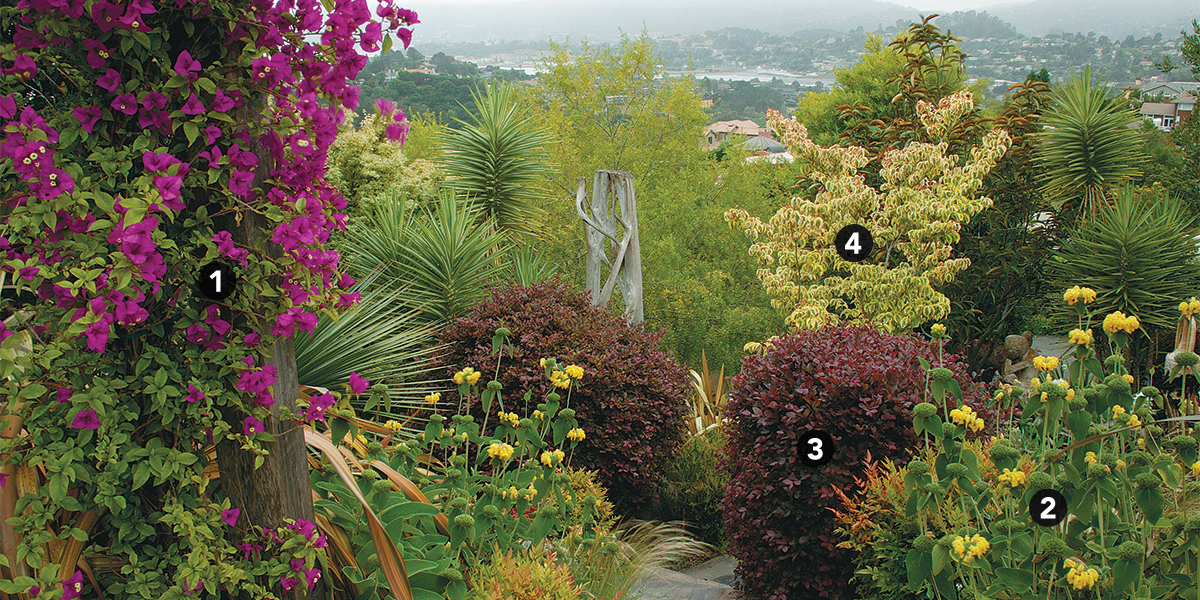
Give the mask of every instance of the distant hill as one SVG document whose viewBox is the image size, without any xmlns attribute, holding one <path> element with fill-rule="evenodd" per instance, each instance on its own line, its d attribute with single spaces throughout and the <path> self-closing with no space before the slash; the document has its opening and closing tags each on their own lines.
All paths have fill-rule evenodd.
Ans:
<svg viewBox="0 0 1200 600">
<path fill-rule="evenodd" d="M 1132 35 L 1138 38 L 1161 33 L 1166 37 L 1177 37 L 1186 26 L 1189 31 L 1192 19 L 1200 18 L 1200 3 L 1196 0 L 1035 0 L 1027 4 L 990 7 L 987 12 L 1012 24 L 1018 31 L 1028 36 L 1043 36 L 1049 33 L 1074 32 L 1081 33 L 1095 32 L 1097 36 L 1104 35 L 1112 39 L 1120 39 Z"/>
<path fill-rule="evenodd" d="M 577 42 L 585 38 L 599 43 L 617 40 L 621 31 L 635 36 L 645 27 L 652 37 L 696 34 L 728 27 L 752 29 L 775 35 L 796 35 L 813 30 L 844 32 L 855 30 L 875 31 L 915 21 L 933 11 L 921 11 L 892 2 L 873 0 L 744 0 L 732 4 L 725 0 L 660 0 L 652 3 L 639 0 L 502 0 L 483 3 L 450 0 L 419 5 L 421 23 L 415 34 L 421 43 L 453 43 L 509 40 L 542 41 L 549 39 Z M 1094 33 L 1116 39 L 1132 35 L 1139 38 L 1159 33 L 1173 38 L 1195 18 L 1200 18 L 1200 0 L 1034 0 L 1019 4 L 1004 4 L 1002 0 L 986 10 L 943 14 L 936 23 L 962 36 L 1005 38 L 1021 34 L 1040 38 L 1050 32 Z"/>
<path fill-rule="evenodd" d="M 1010 39 L 1018 37 L 1018 31 L 1013 25 L 985 11 L 978 13 L 974 11 L 961 11 L 948 14 L 941 14 L 932 22 L 939 27 L 963 39 L 983 39 L 987 38 Z"/>
<path fill-rule="evenodd" d="M 872 0 L 844 0 L 837 2 L 818 0 L 759 0 L 732 5 L 724 0 L 668 0 L 652 3 L 621 0 L 581 3 L 570 0 L 515 0 L 511 2 L 481 4 L 433 3 L 418 8 L 421 22 L 415 36 L 427 42 L 454 42 L 491 40 L 545 40 L 552 37 L 559 41 L 569 37 L 574 42 L 586 37 L 594 41 L 613 41 L 622 31 L 635 37 L 645 26 L 652 37 L 695 34 L 727 27 L 755 29 L 777 35 L 790 35 L 802 30 L 825 29 L 844 32 L 861 27 L 871 31 L 893 25 L 898 19 L 907 22 L 918 19 L 918 11 L 891 3 Z"/>
</svg>

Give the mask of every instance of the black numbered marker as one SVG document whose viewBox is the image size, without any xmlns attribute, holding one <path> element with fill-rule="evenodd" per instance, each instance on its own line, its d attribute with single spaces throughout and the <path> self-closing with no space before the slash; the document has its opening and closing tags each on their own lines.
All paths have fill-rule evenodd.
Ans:
<svg viewBox="0 0 1200 600">
<path fill-rule="evenodd" d="M 1032 519 L 1035 524 L 1046 527 L 1054 526 L 1063 521 L 1067 515 L 1067 505 L 1065 497 L 1057 491 L 1048 489 L 1038 491 L 1032 496 L 1029 507 Z"/>
<path fill-rule="evenodd" d="M 214 300 L 223 300 L 232 294 L 236 285 L 236 275 L 231 266 L 221 262 L 213 262 L 203 266 L 200 270 L 197 283 L 200 290 L 207 298 Z"/>
<path fill-rule="evenodd" d="M 810 467 L 817 467 L 825 465 L 832 460 L 835 448 L 832 437 L 826 432 L 819 430 L 811 430 L 802 435 L 799 449 L 800 459 L 803 464 Z"/>
<path fill-rule="evenodd" d="M 851 262 L 859 262 L 866 259 L 873 250 L 873 239 L 869 231 L 863 225 L 854 224 L 843 227 L 835 236 L 835 249 L 844 260 Z"/>
</svg>

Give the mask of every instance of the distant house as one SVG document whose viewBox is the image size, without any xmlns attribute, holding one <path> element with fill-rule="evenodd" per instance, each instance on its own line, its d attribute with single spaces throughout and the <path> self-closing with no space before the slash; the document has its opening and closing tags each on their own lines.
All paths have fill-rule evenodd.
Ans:
<svg viewBox="0 0 1200 600">
<path fill-rule="evenodd" d="M 1182 81 L 1172 82 L 1158 82 L 1143 85 L 1141 79 L 1138 79 L 1134 87 L 1140 91 L 1142 97 L 1154 96 L 1161 93 L 1166 97 L 1178 97 L 1183 94 L 1188 93 L 1195 95 L 1200 88 L 1200 82 L 1186 82 Z"/>
<path fill-rule="evenodd" d="M 733 136 L 738 136 L 749 139 L 761 135 L 771 137 L 772 133 L 769 129 L 761 127 L 755 122 L 750 120 L 716 121 L 705 128 L 707 143 L 706 149 L 715 149 L 728 140 Z"/>
<path fill-rule="evenodd" d="M 1153 121 L 1158 128 L 1164 131 L 1169 131 L 1176 125 L 1192 114 L 1197 99 L 1194 93 L 1183 92 L 1169 102 L 1155 103 L 1146 102 L 1142 105 L 1141 114 Z"/>
</svg>

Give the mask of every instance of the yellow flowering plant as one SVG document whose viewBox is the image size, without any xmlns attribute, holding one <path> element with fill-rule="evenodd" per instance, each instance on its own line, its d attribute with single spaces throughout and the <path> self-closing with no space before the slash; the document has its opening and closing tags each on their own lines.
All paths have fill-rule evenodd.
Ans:
<svg viewBox="0 0 1200 600">
<path fill-rule="evenodd" d="M 473 566 L 495 546 L 505 549 L 569 535 L 603 544 L 611 540 L 611 534 L 600 525 L 602 517 L 596 508 L 605 500 L 592 494 L 571 493 L 570 461 L 574 448 L 586 439 L 569 406 L 571 392 L 587 374 L 578 365 L 561 365 L 551 357 L 542 362 L 547 376 L 556 387 L 530 412 L 531 392 L 524 396 L 525 417 L 516 410 L 520 403 L 508 402 L 512 409 L 507 411 L 504 390 L 495 377 L 483 385 L 483 373 L 468 365 L 455 372 L 451 380 L 458 386 L 461 407 L 448 419 L 441 413 L 432 414 L 421 437 L 391 446 L 396 454 L 392 465 L 398 471 L 419 475 L 416 482 L 427 496 L 438 500 L 446 520 L 448 549 L 464 566 Z M 494 338 L 495 373 L 499 373 L 511 332 L 501 327 Z M 480 424 L 462 407 L 465 398 L 482 404 L 485 416 Z M 433 394 L 426 407 L 434 409 L 441 395 Z"/>
<path fill-rule="evenodd" d="M 1071 288 L 1063 300 L 1081 308 L 1067 363 L 1041 357 L 1034 364 L 1042 372 L 1062 372 L 1067 378 L 1036 380 L 1028 396 L 1011 387 L 998 389 L 994 400 L 1013 402 L 1007 421 L 996 424 L 1002 434 L 979 446 L 965 438 L 978 417 L 966 405 L 949 411 L 948 426 L 931 427 L 938 408 L 927 401 L 914 408 L 914 428 L 926 434 L 927 448 L 902 471 L 904 513 L 921 533 L 906 551 L 905 568 L 910 589 L 941 598 L 1072 599 L 1080 590 L 1093 590 L 1099 598 L 1200 598 L 1200 518 L 1187 508 L 1186 497 L 1200 493 L 1200 441 L 1182 429 L 1169 436 L 1166 428 L 1200 419 L 1197 415 L 1156 420 L 1152 406 L 1163 399 L 1156 388 L 1134 389 L 1119 352 L 1141 325 L 1136 316 L 1114 312 L 1103 319 L 1114 356 L 1102 362 L 1093 353 L 1088 305 L 1097 293 L 1085 288 Z M 1044 490 L 1054 490 L 1065 498 L 1066 506 L 1055 506 L 1058 521 L 1041 525 L 1034 523 L 1035 499 Z"/>
</svg>

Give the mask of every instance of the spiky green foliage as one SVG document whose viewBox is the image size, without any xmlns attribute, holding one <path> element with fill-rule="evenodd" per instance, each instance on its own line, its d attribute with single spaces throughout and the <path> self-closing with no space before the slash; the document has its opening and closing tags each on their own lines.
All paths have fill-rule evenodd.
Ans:
<svg viewBox="0 0 1200 600">
<path fill-rule="evenodd" d="M 1076 285 L 1093 288 L 1098 294 L 1096 301 L 1089 307 L 1093 314 L 1104 315 L 1117 311 L 1138 317 L 1147 335 L 1154 335 L 1154 330 L 1173 331 L 1177 323 L 1179 301 L 1193 295 L 1200 277 L 1200 263 L 1195 259 L 1200 248 L 1191 229 L 1196 220 L 1183 203 L 1167 196 L 1148 192 L 1140 193 L 1127 185 L 1119 191 L 1112 206 L 1100 210 L 1098 217 L 1072 233 L 1049 263 L 1049 273 L 1054 289 L 1061 291 Z M 1064 333 L 1078 325 L 1074 307 L 1065 305 L 1060 295 L 1054 319 Z M 1103 334 L 1096 326 L 1097 335 Z"/>
<path fill-rule="evenodd" d="M 540 185 L 552 174 L 544 147 L 551 139 L 537 120 L 516 101 L 510 84 L 503 82 L 489 82 L 485 91 L 473 91 L 474 107 L 470 122 L 456 119 L 463 127 L 448 133 L 444 163 L 451 185 L 459 195 L 481 209 L 480 217 L 493 219 L 496 227 L 510 234 L 532 234 L 537 231 L 542 212 L 537 202 L 543 197 Z"/>
<path fill-rule="evenodd" d="M 1100 207 L 1106 205 L 1110 192 L 1141 173 L 1140 166 L 1146 161 L 1139 132 L 1126 126 L 1140 118 L 1122 97 L 1109 97 L 1110 88 L 1105 81 L 1094 77 L 1089 67 L 1055 91 L 1055 102 L 1041 120 L 1045 128 L 1039 135 L 1043 150 L 1036 155 L 1037 162 L 1047 169 L 1047 181 L 1041 190 L 1059 212 L 1060 221 L 1070 224 L 1080 217 L 1095 217 Z"/>
<path fill-rule="evenodd" d="M 504 239 L 486 219 L 481 221 L 471 205 L 447 194 L 427 211 L 413 210 L 403 197 L 393 193 L 379 205 L 366 226 L 361 228 L 345 243 L 347 264 L 354 273 L 363 274 L 381 270 L 380 284 L 402 287 L 396 301 L 402 309 L 418 311 L 422 322 L 443 322 L 466 313 L 475 302 L 484 296 L 487 284 L 497 280 L 506 264 L 492 255 L 493 249 L 501 247 Z"/>
<path fill-rule="evenodd" d="M 386 384 L 389 390 L 381 402 L 369 406 L 370 398 L 364 395 L 357 408 L 375 411 L 383 419 L 403 419 L 412 409 L 422 406 L 424 396 L 440 388 L 433 380 L 429 359 L 438 347 L 430 345 L 435 327 L 422 321 L 418 312 L 404 309 L 400 301 L 405 290 L 378 286 L 379 271 L 357 283 L 351 290 L 361 293 L 361 300 L 356 307 L 336 320 L 324 316 L 318 323 L 311 336 L 299 335 L 294 340 L 299 384 L 337 390 L 355 371 L 372 382 Z"/>
</svg>

